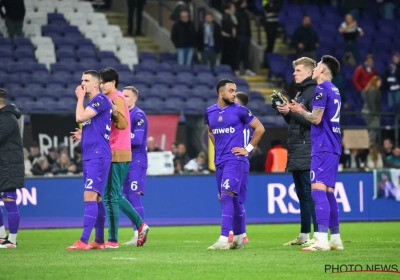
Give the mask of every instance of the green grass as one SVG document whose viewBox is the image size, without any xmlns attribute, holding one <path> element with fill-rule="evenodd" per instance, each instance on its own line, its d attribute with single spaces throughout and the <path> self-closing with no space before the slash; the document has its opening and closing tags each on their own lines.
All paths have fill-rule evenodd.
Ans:
<svg viewBox="0 0 400 280">
<path fill-rule="evenodd" d="M 397 264 L 400 271 L 400 222 L 380 223 L 342 223 L 341 228 L 343 240 L 351 240 L 351 243 L 345 243 L 345 251 L 315 252 L 301 252 L 301 246 L 282 247 L 282 244 L 294 238 L 299 230 L 299 225 L 290 224 L 284 225 L 252 225 L 247 228 L 249 241 L 245 250 L 214 251 L 205 251 L 219 236 L 219 226 L 167 227 L 153 227 L 150 232 L 148 243 L 142 248 L 122 246 L 118 249 L 110 249 L 98 251 L 68 251 L 64 249 L 80 237 L 81 229 L 37 230 L 21 230 L 18 235 L 18 249 L 0 250 L 0 279 L 130 279 L 134 280 L 147 279 L 287 279 L 400 279 L 400 274 L 382 273 L 356 273 L 334 274 L 324 272 L 325 264 L 360 264 L 364 266 L 368 264 Z M 120 241 L 127 241 L 132 235 L 131 228 L 121 228 L 120 233 Z"/>
</svg>

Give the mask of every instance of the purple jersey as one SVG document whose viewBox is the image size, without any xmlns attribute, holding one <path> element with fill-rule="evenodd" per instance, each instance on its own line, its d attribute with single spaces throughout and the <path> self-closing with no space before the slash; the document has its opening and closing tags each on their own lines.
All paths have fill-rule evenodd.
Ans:
<svg viewBox="0 0 400 280">
<path fill-rule="evenodd" d="M 215 157 L 214 164 L 218 165 L 226 161 L 233 160 L 249 161 L 246 156 L 235 156 L 231 150 L 235 147 L 245 147 L 248 145 L 250 138 L 250 131 L 247 126 L 251 124 L 256 119 L 250 111 L 244 106 L 234 103 L 222 108 L 215 104 L 207 108 L 205 118 L 208 125 L 211 129 L 215 139 Z"/>
<path fill-rule="evenodd" d="M 329 81 L 325 81 L 315 87 L 313 99 L 313 110 L 318 108 L 325 109 L 320 124 L 311 126 L 312 155 L 319 152 L 331 152 L 340 155 L 342 150 L 342 144 L 340 128 L 340 119 L 341 97 L 338 89 Z"/>
<path fill-rule="evenodd" d="M 81 144 L 82 148 L 82 156 L 83 160 L 86 160 L 98 158 L 111 158 L 111 150 L 109 142 L 109 137 L 111 128 L 111 124 L 112 106 L 110 101 L 108 97 L 101 93 L 99 93 L 93 98 L 89 101 L 88 106 L 97 113 L 93 118 L 86 121 L 82 124 L 82 140 Z"/>
<path fill-rule="evenodd" d="M 148 126 L 148 122 L 147 118 L 145 114 L 140 108 L 135 107 L 130 111 L 131 125 L 131 138 L 132 158 L 131 165 L 138 165 L 147 168 L 148 164 L 147 151 L 147 142 Z"/>
</svg>

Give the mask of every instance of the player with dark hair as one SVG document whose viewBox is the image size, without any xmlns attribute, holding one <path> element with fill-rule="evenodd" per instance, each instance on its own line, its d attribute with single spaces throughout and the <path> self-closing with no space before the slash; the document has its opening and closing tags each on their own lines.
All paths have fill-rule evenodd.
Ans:
<svg viewBox="0 0 400 280">
<path fill-rule="evenodd" d="M 340 117 L 341 99 L 340 92 L 331 82 L 332 78 L 338 75 L 340 71 L 340 64 L 333 56 L 324 55 L 313 71 L 313 77 L 317 82 L 318 86 L 314 89 L 313 105 L 313 109 L 311 113 L 306 111 L 302 105 L 293 100 L 289 106 L 292 113 L 299 113 L 312 124 L 311 129 L 312 156 L 310 177 L 312 186 L 312 196 L 315 202 L 316 218 L 319 230 L 318 241 L 314 244 L 301 250 L 306 251 L 327 251 L 333 249 L 342 250 L 344 249 L 339 230 L 338 205 L 334 193 L 334 189 L 338 172 L 339 159 L 342 151 L 342 145 L 340 127 Z M 331 235 L 330 242 L 328 240 L 328 227 Z"/>
<path fill-rule="evenodd" d="M 82 131 L 78 130 L 72 133 L 73 140 L 81 140 L 83 175 L 85 184 L 84 197 L 85 206 L 84 217 L 84 228 L 80 239 L 70 246 L 65 249 L 69 250 L 90 250 L 92 244 L 89 244 L 89 238 L 94 227 L 95 229 L 95 239 L 94 243 L 98 244 L 98 249 L 104 249 L 104 236 L 105 210 L 102 198 L 111 161 L 111 151 L 109 141 L 111 126 L 112 105 L 107 96 L 99 92 L 100 77 L 97 71 L 91 70 L 83 72 L 82 79 L 82 83 L 76 88 L 75 92 L 77 97 L 76 116 L 76 122 L 82 123 Z M 84 102 L 85 94 L 89 100 L 88 106 L 84 108 Z"/>
<path fill-rule="evenodd" d="M 16 201 L 17 197 L 16 190 L 24 187 L 24 161 L 22 140 L 18 120 L 21 116 L 20 111 L 13 105 L 6 105 L 8 94 L 4 89 L 0 89 L 0 198 L 3 202 L 8 214 L 9 235 L 7 236 L 4 225 L 2 212 L 0 208 L 0 249 L 10 249 L 17 248 L 17 235 L 19 227 L 20 215 Z"/>
<path fill-rule="evenodd" d="M 254 117 L 251 111 L 239 104 L 235 103 L 236 92 L 237 88 L 234 82 L 227 79 L 223 79 L 218 82 L 216 88 L 218 95 L 218 99 L 217 103 L 207 108 L 205 116 L 209 131 L 209 136 L 215 148 L 215 161 L 217 182 L 218 190 L 220 194 L 222 207 L 222 220 L 220 237 L 217 242 L 208 248 L 208 250 L 214 250 L 244 248 L 243 235 L 245 228 L 241 222 L 239 216 L 242 215 L 242 207 L 239 205 L 245 203 L 247 194 L 247 182 L 249 170 L 249 162 L 247 157 L 258 143 L 265 130 L 263 126 L 258 119 Z M 249 144 L 249 134 L 245 131 L 247 124 L 254 130 L 254 134 Z M 234 242 L 229 242 L 228 238 L 230 229 L 233 229 L 234 235 Z M 238 196 L 238 200 L 233 198 Z"/>
<path fill-rule="evenodd" d="M 247 94 L 243 92 L 238 92 L 236 93 L 235 102 L 243 106 L 247 106 L 248 102 L 249 102 L 249 98 Z"/>
<path fill-rule="evenodd" d="M 126 86 L 122 92 L 126 99 L 129 108 L 131 128 L 131 142 L 132 160 L 130 164 L 129 171 L 123 185 L 123 192 L 126 198 L 131 204 L 143 220 L 144 218 L 144 208 L 141 201 L 141 196 L 143 196 L 145 192 L 146 175 L 148 166 L 147 149 L 147 143 L 148 121 L 145 113 L 139 108 L 135 106 L 138 98 L 139 92 L 134 86 Z M 133 224 L 134 230 L 134 237 L 129 241 L 122 245 L 136 245 L 138 237 L 138 229 L 135 224 Z"/>
<path fill-rule="evenodd" d="M 140 216 L 125 197 L 121 195 L 121 188 L 127 176 L 132 158 L 131 145 L 131 130 L 128 105 L 123 94 L 117 89 L 119 82 L 119 74 L 112 68 L 106 68 L 100 71 L 100 86 L 103 93 L 110 99 L 113 104 L 113 109 L 110 138 L 110 142 L 112 154 L 111 166 L 106 187 L 104 193 L 104 202 L 107 210 L 108 226 L 108 240 L 105 244 L 106 248 L 119 248 L 118 239 L 119 208 L 131 220 L 138 230 L 137 246 L 142 246 L 146 242 L 149 229 Z"/>
</svg>

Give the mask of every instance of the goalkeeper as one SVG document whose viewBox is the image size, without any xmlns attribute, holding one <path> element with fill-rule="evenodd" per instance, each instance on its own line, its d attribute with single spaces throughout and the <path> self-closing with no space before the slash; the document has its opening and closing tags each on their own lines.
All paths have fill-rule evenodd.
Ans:
<svg viewBox="0 0 400 280">
<path fill-rule="evenodd" d="M 300 233 L 295 239 L 284 244 L 284 246 L 298 245 L 309 246 L 315 243 L 318 237 L 318 227 L 315 217 L 315 208 L 313 199 L 311 195 L 310 169 L 311 159 L 311 143 L 310 136 L 311 124 L 300 115 L 292 113 L 288 107 L 287 101 L 280 93 L 276 93 L 272 96 L 273 100 L 273 105 L 283 116 L 289 126 L 288 131 L 288 152 L 287 171 L 292 173 L 295 186 L 300 205 L 301 225 Z M 312 76 L 313 70 L 316 66 L 316 62 L 309 58 L 303 57 L 293 61 L 294 73 L 293 73 L 298 92 L 295 98 L 296 102 L 303 104 L 306 110 L 312 112 L 312 102 L 314 91 L 317 85 L 316 81 L 312 80 Z M 311 220 L 313 221 L 314 227 L 314 238 L 310 239 L 311 227 Z"/>
</svg>

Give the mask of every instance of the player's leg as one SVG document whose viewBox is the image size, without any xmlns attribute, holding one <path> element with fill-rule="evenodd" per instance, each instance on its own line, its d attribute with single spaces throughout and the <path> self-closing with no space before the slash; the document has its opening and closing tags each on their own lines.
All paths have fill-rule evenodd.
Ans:
<svg viewBox="0 0 400 280">
<path fill-rule="evenodd" d="M 310 240 L 309 234 L 311 229 L 311 216 L 309 207 L 308 198 L 306 192 L 306 186 L 304 185 L 302 180 L 303 172 L 299 171 L 293 171 L 292 175 L 295 186 L 297 196 L 299 200 L 300 207 L 300 211 L 301 225 L 300 234 L 293 240 L 283 244 L 284 246 L 299 245 L 304 244 Z M 311 192 L 311 186 L 309 186 L 309 197 L 312 201 Z"/>
<path fill-rule="evenodd" d="M 338 170 L 337 168 L 332 170 L 332 180 L 328 186 L 334 186 L 327 188 L 327 198 L 329 202 L 330 206 L 330 217 L 329 221 L 330 237 L 330 245 L 331 249 L 336 250 L 343 250 L 344 248 L 340 235 L 339 224 L 339 210 L 337 201 L 334 194 L 334 188 L 336 181 Z M 339 159 L 340 159 L 339 155 L 333 154 L 332 157 L 332 166 L 339 166 Z"/>
<path fill-rule="evenodd" d="M 145 189 L 146 174 L 147 170 L 145 167 L 137 166 L 131 166 L 127 177 L 124 183 L 123 190 L 125 196 L 135 210 L 143 220 L 144 218 L 144 208 L 142 203 L 141 198 L 144 195 Z M 133 225 L 134 233 L 134 237 L 129 241 L 122 245 L 137 245 L 138 233 L 138 229 L 134 223 Z"/>
<path fill-rule="evenodd" d="M 72 245 L 66 248 L 68 250 L 90 250 L 89 239 L 92 231 L 95 226 L 96 221 L 98 216 L 98 201 L 99 193 L 103 192 L 104 185 L 104 180 L 99 180 L 99 176 L 104 172 L 104 161 L 101 159 L 91 159 L 83 162 L 84 168 L 84 179 L 85 185 L 84 198 L 85 208 L 84 212 L 83 231 L 79 240 Z"/>
<path fill-rule="evenodd" d="M 323 153 L 318 153 L 313 155 L 311 163 L 311 168 L 310 177 L 312 192 L 312 196 L 315 203 L 316 219 L 318 226 L 319 231 L 318 236 L 318 242 L 308 247 L 303 248 L 302 251 L 329 251 L 330 249 L 328 238 L 328 234 L 330 211 L 330 207 L 329 202 L 327 198 L 326 191 L 327 191 L 326 182 L 330 180 L 328 179 L 331 174 L 329 174 L 330 167 L 328 165 L 332 163 L 326 161 L 327 157 L 328 157 L 325 152 Z"/>
<path fill-rule="evenodd" d="M 5 192 L 2 197 L 3 202 L 8 214 L 8 218 L 9 234 L 8 238 L 5 240 L 0 244 L 0 248 L 17 248 L 17 235 L 19 227 L 20 218 L 20 214 L 16 202 L 17 196 L 16 191 L 12 191 L 10 192 Z"/>
<path fill-rule="evenodd" d="M 234 209 L 233 198 L 235 196 L 239 193 L 239 181 L 238 175 L 242 175 L 241 174 L 238 169 L 238 164 L 238 161 L 228 162 L 224 163 L 222 178 L 220 185 L 221 187 L 222 219 L 221 228 L 221 232 L 220 237 L 216 243 L 206 249 L 211 250 L 230 249 L 232 243 L 228 241 L 229 236 L 229 232 L 232 230 L 233 224 Z"/>
<path fill-rule="evenodd" d="M 4 224 L 3 215 L 1 208 L 0 209 L 0 244 L 4 242 L 6 239 L 7 241 L 8 236 L 7 236 Z M 3 195 L 5 193 L 0 193 L 0 201 L 2 201 Z"/>
<path fill-rule="evenodd" d="M 315 244 L 318 240 L 318 225 L 316 221 L 315 207 L 315 203 L 312 196 L 311 184 L 310 177 L 310 172 L 308 171 L 304 171 L 306 172 L 301 172 L 301 180 L 304 192 L 304 194 L 307 198 L 307 204 L 308 208 L 307 215 L 305 215 L 310 223 L 310 224 L 309 228 L 311 233 L 311 220 L 313 224 L 314 234 L 313 238 L 302 245 L 305 246 L 309 246 Z"/>
<path fill-rule="evenodd" d="M 135 210 L 129 201 L 119 192 L 119 207 L 121 210 L 131 221 L 138 229 L 138 235 L 137 246 L 143 246 L 146 242 L 149 229 L 148 225 L 144 223 L 142 218 L 140 216 Z M 119 176 L 120 174 L 119 181 L 119 186 L 121 186 L 125 180 L 128 174 L 130 162 L 125 163 L 119 163 L 120 167 L 118 168 L 120 169 Z M 122 187 L 119 187 L 119 191 L 120 189 Z"/>
</svg>

